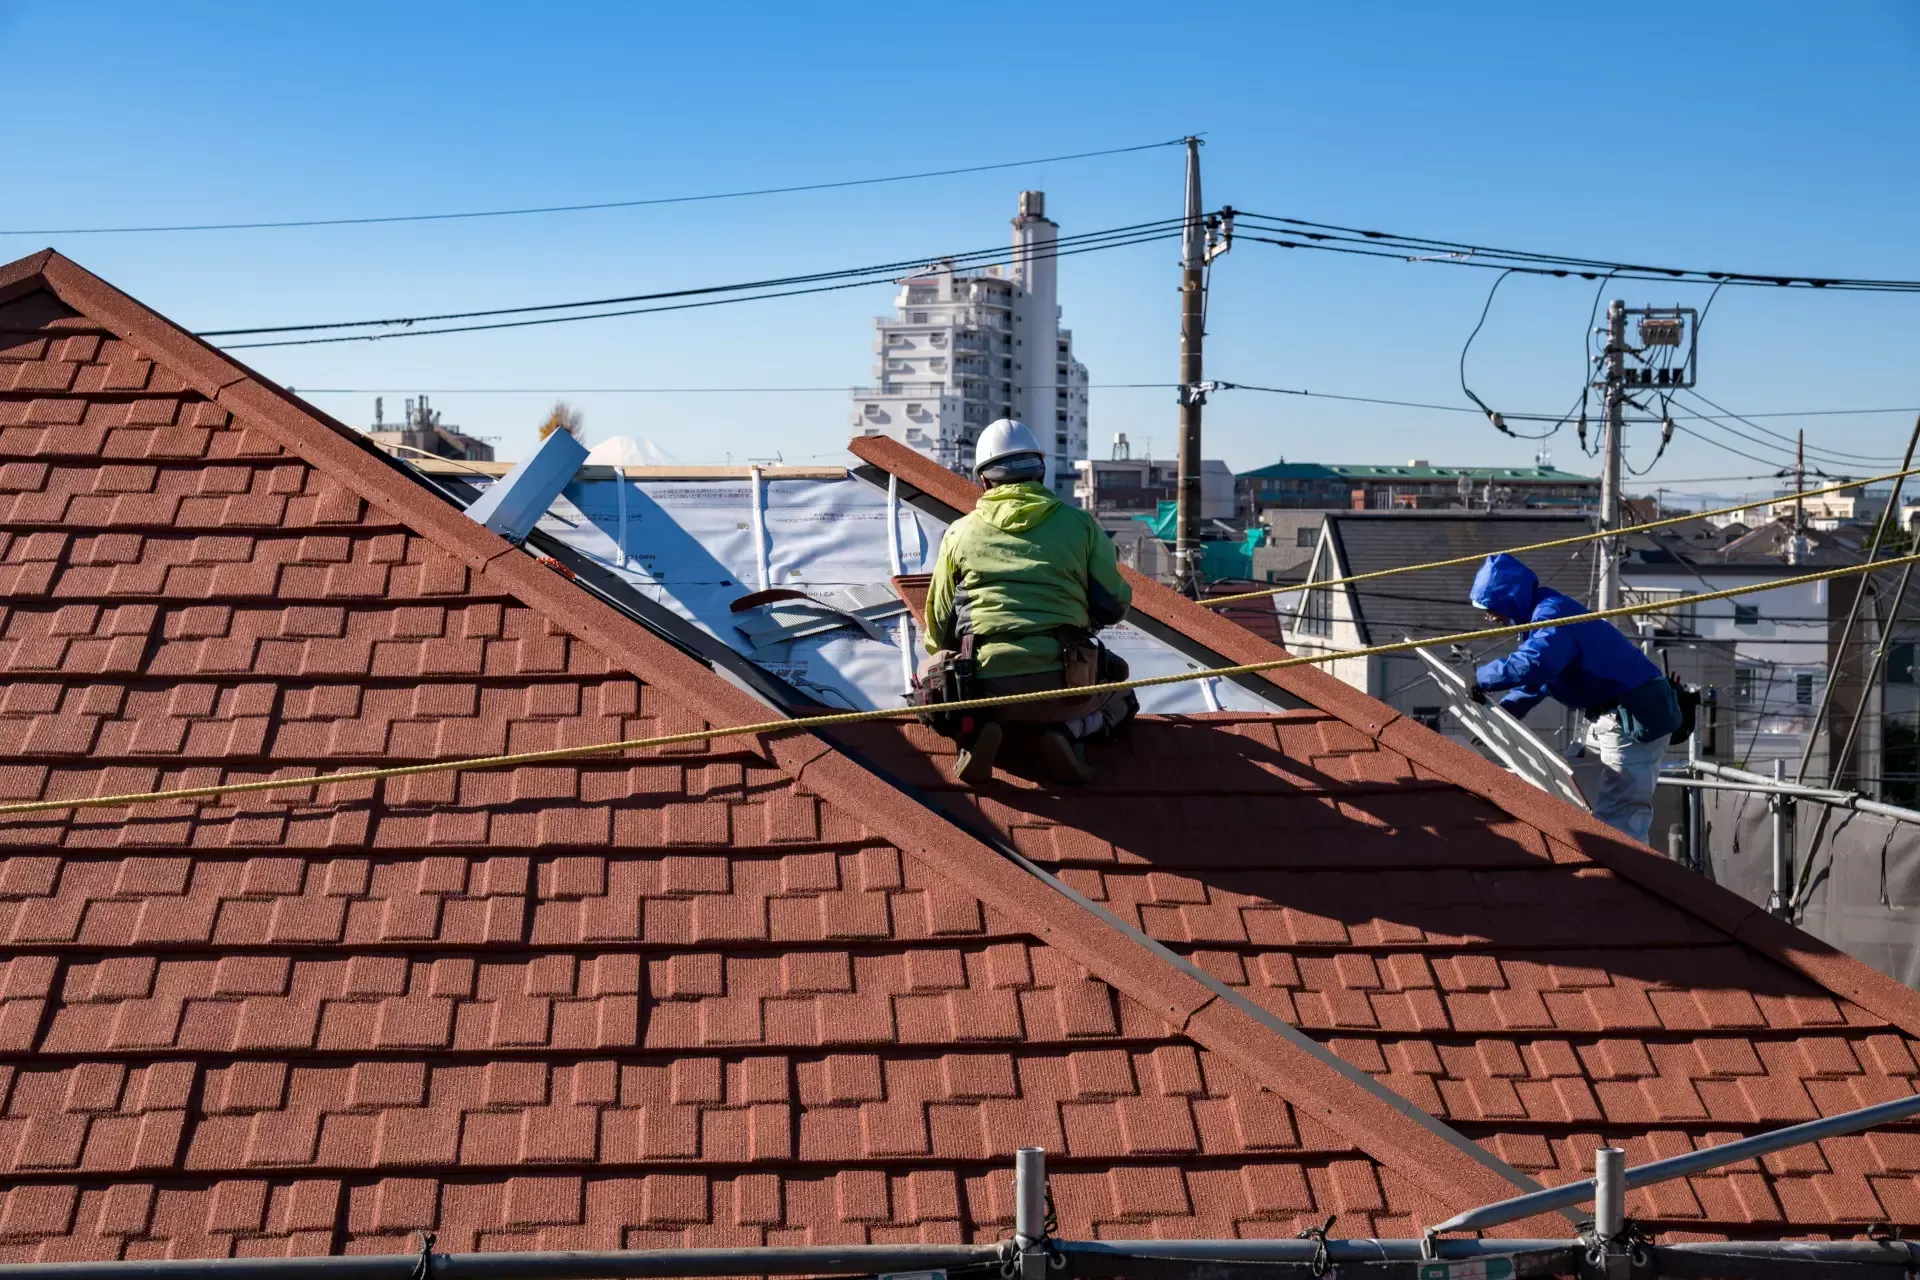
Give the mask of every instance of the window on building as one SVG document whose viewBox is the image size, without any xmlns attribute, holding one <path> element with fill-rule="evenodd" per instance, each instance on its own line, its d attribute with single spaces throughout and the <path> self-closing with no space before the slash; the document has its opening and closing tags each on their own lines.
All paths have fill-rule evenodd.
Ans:
<svg viewBox="0 0 1920 1280">
<path fill-rule="evenodd" d="M 1319 530 L 1317 526 L 1302 526 L 1296 530 L 1296 548 L 1313 548 L 1317 543 Z"/>
<path fill-rule="evenodd" d="M 1756 625 L 1760 622 L 1759 606 L 1755 604 L 1745 604 L 1735 603 L 1733 607 L 1733 621 L 1736 626 L 1751 626 Z"/>
<path fill-rule="evenodd" d="M 929 315 L 925 312 L 913 312 L 910 316 L 911 322 L 923 324 L 927 322 Z"/>
<path fill-rule="evenodd" d="M 1302 592 L 1301 603 L 1296 618 L 1296 628 L 1304 634 L 1318 636 L 1330 636 L 1332 629 L 1332 592 L 1325 589 L 1312 589 Z"/>
<path fill-rule="evenodd" d="M 1415 720 L 1426 727 L 1437 732 L 1442 730 L 1442 709 L 1437 706 L 1417 706 L 1412 709 L 1412 715 Z"/>
<path fill-rule="evenodd" d="M 1797 705 L 1810 706 L 1813 702 L 1814 676 L 1813 672 L 1800 672 L 1795 674 L 1795 701 Z"/>
<path fill-rule="evenodd" d="M 1911 642 L 1900 642 L 1889 646 L 1886 673 L 1886 683 L 1911 686 L 1916 683 L 1914 671 L 1915 644 Z"/>
<path fill-rule="evenodd" d="M 1642 632 L 1672 635 L 1693 633 L 1695 605 L 1687 604 L 1670 609 L 1637 616 L 1636 621 Z M 1622 602 L 1629 605 L 1656 604 L 1664 600 L 1679 598 L 1687 594 L 1684 589 L 1659 587 L 1622 587 Z"/>
<path fill-rule="evenodd" d="M 1749 666 L 1736 667 L 1734 674 L 1733 696 L 1736 707 L 1751 707 L 1755 703 L 1759 681 L 1759 673 L 1757 669 Z"/>
</svg>

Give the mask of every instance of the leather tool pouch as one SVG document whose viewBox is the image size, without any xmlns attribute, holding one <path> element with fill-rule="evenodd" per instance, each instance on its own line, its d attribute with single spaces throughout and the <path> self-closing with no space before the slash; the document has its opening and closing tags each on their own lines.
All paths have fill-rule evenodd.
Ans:
<svg viewBox="0 0 1920 1280">
<path fill-rule="evenodd" d="M 919 721 L 948 738 L 961 738 L 973 733 L 977 723 L 977 713 L 962 711 L 941 711 L 942 704 L 970 699 L 979 695 L 974 654 L 974 637 L 970 635 L 963 638 L 959 652 L 945 652 L 922 673 L 915 678 L 913 700 L 915 706 L 922 708 Z"/>
<path fill-rule="evenodd" d="M 1072 628 L 1062 628 L 1059 633 L 1060 639 L 1064 688 L 1076 688 L 1096 684 L 1099 678 L 1101 646 L 1088 632 Z"/>
</svg>

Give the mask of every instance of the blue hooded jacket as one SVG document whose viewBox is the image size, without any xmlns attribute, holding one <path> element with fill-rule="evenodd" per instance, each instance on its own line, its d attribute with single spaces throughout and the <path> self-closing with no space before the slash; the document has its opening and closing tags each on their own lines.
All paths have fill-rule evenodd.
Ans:
<svg viewBox="0 0 1920 1280">
<path fill-rule="evenodd" d="M 1560 592 L 1542 586 L 1532 569 L 1508 554 L 1490 555 L 1477 573 L 1469 596 L 1474 606 L 1512 620 L 1549 624 L 1529 632 L 1515 652 L 1482 665 L 1476 672 L 1477 683 L 1486 691 L 1513 690 L 1499 704 L 1518 718 L 1547 696 L 1595 715 L 1620 706 L 1633 692 L 1659 680 L 1657 703 L 1670 702 L 1661 671 L 1607 620 L 1597 620 L 1565 626 L 1552 625 L 1552 620 L 1588 613 L 1589 609 Z M 1677 710 L 1665 728 L 1649 723 L 1649 732 L 1670 733 L 1679 722 Z M 1663 718 L 1650 706 L 1645 721 Z"/>
</svg>

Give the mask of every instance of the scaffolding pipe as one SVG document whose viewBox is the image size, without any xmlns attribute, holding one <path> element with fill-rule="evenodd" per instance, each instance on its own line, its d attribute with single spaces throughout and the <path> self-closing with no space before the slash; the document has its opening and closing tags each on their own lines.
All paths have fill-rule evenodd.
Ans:
<svg viewBox="0 0 1920 1280">
<path fill-rule="evenodd" d="M 1782 793 L 1913 824 L 1920 824 L 1920 811 L 1868 799 L 1857 792 L 1833 790 L 1786 784 L 1778 786 Z M 1769 790 L 1776 789 L 1776 780 L 1770 776 L 1706 761 L 1692 761 L 1689 767 L 1705 775 L 1730 781 L 1756 784 Z"/>
<path fill-rule="evenodd" d="M 1669 775 L 1657 778 L 1657 785 L 1684 789 L 1690 794 L 1700 791 L 1723 791 L 1736 793 L 1773 795 L 1778 793 L 1770 786 L 1726 782 L 1708 779 L 1692 779 Z M 1789 791 L 1788 795 L 1813 802 L 1819 802 L 1824 798 L 1817 795 L 1807 795 Z"/>
<path fill-rule="evenodd" d="M 1616 1147 L 1602 1147 L 1595 1152 L 1594 1232 L 1603 1240 L 1612 1240 L 1621 1235 L 1625 1224 L 1625 1179 L 1626 1163 L 1624 1150 Z"/>
<path fill-rule="evenodd" d="M 1047 1238 L 1046 1207 L 1047 1194 L 1044 1147 L 1030 1146 L 1017 1149 L 1015 1169 L 1015 1241 L 1023 1250 Z"/>
<path fill-rule="evenodd" d="M 928 1271 L 999 1263 L 1003 1246 L 997 1244 L 930 1246 L 871 1245 L 437 1254 L 405 1253 L 294 1258 L 253 1257 L 198 1260 L 143 1260 L 0 1264 L 0 1280 L 413 1280 L 650 1280 L 657 1277 L 721 1277 L 789 1274 L 862 1276 L 901 1271 Z"/>
<path fill-rule="evenodd" d="M 1776 759 L 1773 763 L 1773 776 L 1776 792 L 1769 800 L 1771 839 L 1770 879 L 1771 885 L 1766 910 L 1772 914 L 1784 916 L 1788 914 L 1792 883 L 1791 849 L 1788 825 L 1787 797 L 1778 793 L 1784 789 L 1784 760 Z"/>
<path fill-rule="evenodd" d="M 652 1280 L 657 1277 L 746 1277 L 785 1273 L 821 1276 L 865 1276 L 1004 1263 L 1003 1245 L 965 1246 L 825 1246 L 454 1254 L 403 1253 L 340 1256 L 0 1263 L 0 1280 L 411 1280 Z M 1328 1264 L 1361 1272 L 1385 1263 L 1384 1276 L 1412 1276 L 1394 1268 L 1504 1258 L 1529 1264 L 1521 1274 L 1573 1274 L 1586 1250 L 1580 1239 L 1478 1240 L 1328 1239 L 1323 1254 L 1318 1240 L 1283 1239 L 1056 1241 L 1055 1247 L 1073 1274 L 1166 1276 L 1170 1265 L 1189 1264 L 1197 1276 L 1207 1264 L 1268 1264 L 1319 1276 Z M 1920 1243 L 1883 1239 L 1840 1241 L 1693 1242 L 1652 1247 L 1652 1275 L 1693 1280 L 1811 1280 L 1839 1275 L 1850 1280 L 1903 1280 L 1920 1266 Z"/>
<path fill-rule="evenodd" d="M 1912 1095 L 1794 1126 L 1767 1132 L 1628 1169 L 1622 1181 L 1627 1190 L 1694 1174 L 1829 1137 L 1858 1132 L 1920 1113 L 1920 1095 Z M 1431 1229 L 1435 1232 L 1483 1230 L 1595 1200 L 1595 1179 L 1587 1179 L 1483 1206 L 1464 1212 Z"/>
<path fill-rule="evenodd" d="M 1685 792 L 1686 844 L 1689 865 L 1693 870 L 1702 871 L 1708 864 L 1704 833 L 1704 798 L 1696 792 Z M 1691 765 L 1700 761 L 1700 737 L 1697 721 L 1695 729 L 1688 739 L 1688 758 Z"/>
</svg>

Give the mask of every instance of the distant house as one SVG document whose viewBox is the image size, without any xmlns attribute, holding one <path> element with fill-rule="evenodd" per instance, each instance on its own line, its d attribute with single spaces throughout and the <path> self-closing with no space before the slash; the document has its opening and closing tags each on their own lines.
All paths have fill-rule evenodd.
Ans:
<svg viewBox="0 0 1920 1280">
<path fill-rule="evenodd" d="M 1543 465 L 1528 468 L 1435 466 L 1421 458 L 1403 465 L 1338 465 L 1284 461 L 1236 475 L 1241 507 L 1251 518 L 1270 508 L 1365 510 L 1498 509 L 1551 509 L 1578 510 L 1598 505 L 1600 481 Z"/>
<path fill-rule="evenodd" d="M 1292 653 L 1335 652 L 1426 636 L 1472 631 L 1489 624 L 1468 598 L 1478 561 L 1316 591 L 1313 583 L 1463 556 L 1479 557 L 1505 548 L 1582 534 L 1593 527 L 1584 516 L 1511 513 L 1356 511 L 1324 513 L 1302 589 L 1279 598 L 1283 641 Z M 1419 657 L 1399 654 L 1337 660 L 1326 668 L 1339 679 L 1445 735 L 1468 740 L 1458 722 L 1443 715 L 1443 705 Z M 1594 558 L 1590 543 L 1522 555 L 1544 583 L 1582 600 L 1589 598 Z M 1564 744 L 1571 723 L 1558 704 L 1541 704 L 1526 722 L 1551 743 Z M 1512 648 L 1512 641 L 1488 641 L 1459 651 L 1445 650 L 1434 655 L 1464 667 Z"/>
</svg>

